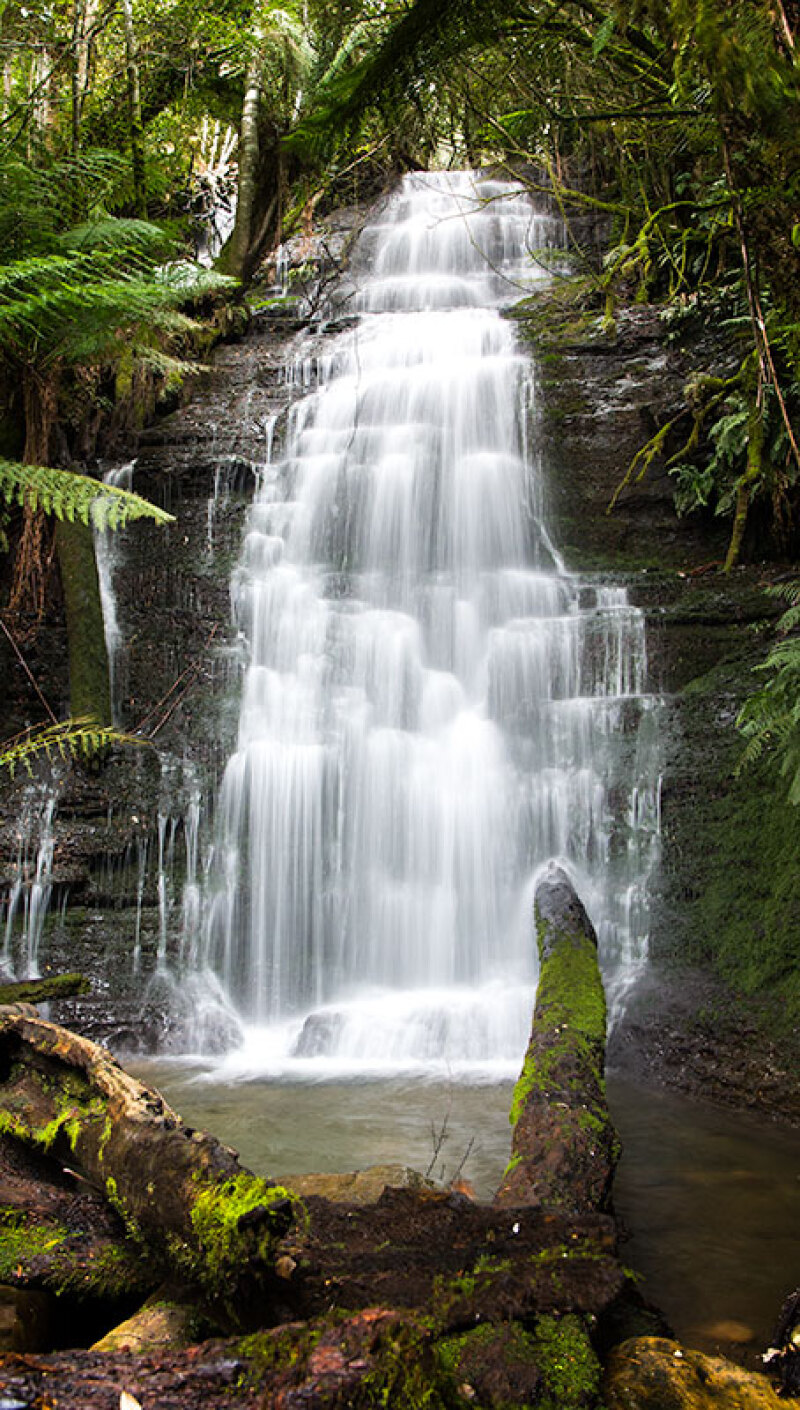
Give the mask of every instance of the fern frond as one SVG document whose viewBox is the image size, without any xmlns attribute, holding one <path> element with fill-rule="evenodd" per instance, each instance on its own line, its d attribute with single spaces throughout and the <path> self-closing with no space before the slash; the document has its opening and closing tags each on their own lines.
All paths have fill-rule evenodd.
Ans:
<svg viewBox="0 0 800 1410">
<path fill-rule="evenodd" d="M 146 345 L 137 345 L 133 346 L 133 353 L 138 362 L 166 378 L 181 378 L 199 375 L 209 370 L 208 364 L 173 356 L 159 349 Z"/>
<path fill-rule="evenodd" d="M 141 219 L 125 218 L 103 215 L 68 229 L 57 238 L 57 246 L 64 251 L 102 251 L 120 253 L 134 251 L 157 258 L 165 256 L 174 246 L 174 242 L 161 227 Z"/>
<path fill-rule="evenodd" d="M 113 745 L 148 745 L 149 741 L 99 724 L 91 719 L 69 719 L 59 724 L 30 732 L 25 738 L 0 745 L 0 768 L 8 771 L 12 777 L 20 766 L 29 774 L 33 774 L 32 764 L 43 755 L 50 761 L 92 757 Z"/>
<path fill-rule="evenodd" d="M 159 524 L 174 522 L 174 517 L 137 494 L 92 479 L 86 475 L 47 467 L 28 465 L 0 459 L 0 494 L 6 501 L 42 510 L 63 520 L 77 520 L 100 529 L 117 529 L 136 519 L 148 518 Z"/>
</svg>

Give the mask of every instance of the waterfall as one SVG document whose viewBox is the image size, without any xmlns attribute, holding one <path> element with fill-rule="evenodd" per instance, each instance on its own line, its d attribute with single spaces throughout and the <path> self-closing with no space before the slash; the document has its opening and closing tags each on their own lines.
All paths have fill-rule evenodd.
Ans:
<svg viewBox="0 0 800 1410">
<path fill-rule="evenodd" d="M 451 1072 L 515 1071 L 526 1041 L 537 968 L 530 909 L 536 874 L 554 856 L 571 872 L 595 921 L 613 1011 L 647 947 L 645 885 L 658 845 L 658 800 L 653 699 L 647 695 L 644 621 L 623 590 L 568 573 L 547 531 L 545 482 L 530 446 L 537 410 L 535 375 L 503 310 L 548 275 L 542 252 L 559 245 L 559 224 L 533 208 L 518 185 L 465 172 L 409 175 L 359 238 L 352 288 L 338 293 L 337 329 L 286 374 L 299 392 L 252 507 L 233 587 L 235 617 L 249 647 L 237 743 L 221 784 L 200 961 L 229 994 L 245 1025 L 244 1048 L 232 1063 L 325 1074 L 443 1065 Z"/>
<path fill-rule="evenodd" d="M 22 794 L 16 829 L 16 854 L 10 868 L 10 874 L 0 892 L 0 922 L 4 933 L 0 954 L 0 975 L 36 978 L 40 973 L 40 954 L 52 890 L 52 874 L 54 850 L 54 824 L 62 781 L 55 775 L 49 781 L 29 784 Z"/>
<path fill-rule="evenodd" d="M 120 682 L 120 665 L 124 660 L 124 634 L 119 623 L 114 585 L 114 575 L 120 561 L 121 551 L 118 531 L 108 528 L 100 529 L 95 526 L 93 532 L 105 637 L 109 668 L 109 680 L 113 718 L 118 720 L 120 697 L 125 683 Z M 128 490 L 132 488 L 135 461 L 130 461 L 121 466 L 112 468 L 104 473 L 104 482 L 112 487 Z"/>
</svg>

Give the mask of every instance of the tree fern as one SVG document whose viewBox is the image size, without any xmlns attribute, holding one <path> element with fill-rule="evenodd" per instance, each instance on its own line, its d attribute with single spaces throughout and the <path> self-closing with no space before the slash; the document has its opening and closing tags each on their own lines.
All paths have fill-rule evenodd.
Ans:
<svg viewBox="0 0 800 1410">
<path fill-rule="evenodd" d="M 784 636 L 771 650 L 756 670 L 769 676 L 764 685 L 750 696 L 739 712 L 736 725 L 747 741 L 737 769 L 737 775 L 767 754 L 775 760 L 781 776 L 788 781 L 788 799 L 795 805 L 800 803 L 800 635 L 785 636 L 800 626 L 800 580 L 789 583 L 776 585 L 769 590 L 771 595 L 790 601 L 790 608 L 778 619 L 777 628 Z"/>
<path fill-rule="evenodd" d="M 43 511 L 63 520 L 73 521 L 78 520 L 99 530 L 121 528 L 134 519 L 148 518 L 159 524 L 174 522 L 174 517 L 137 494 L 94 480 L 85 475 L 47 467 L 36 466 L 0 459 L 0 495 L 8 502 Z"/>
<path fill-rule="evenodd" d="M 33 764 L 43 756 L 51 762 L 82 758 L 89 759 L 115 745 L 145 745 L 149 741 L 96 723 L 89 719 L 74 720 L 70 719 L 55 725 L 29 732 L 23 737 L 0 744 L 0 769 L 6 770 L 12 777 L 20 767 L 30 775 L 33 771 Z"/>
</svg>

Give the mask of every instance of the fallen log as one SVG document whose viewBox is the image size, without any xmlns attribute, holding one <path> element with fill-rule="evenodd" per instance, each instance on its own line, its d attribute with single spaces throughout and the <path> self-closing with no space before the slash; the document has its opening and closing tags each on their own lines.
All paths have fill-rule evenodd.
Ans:
<svg viewBox="0 0 800 1410">
<path fill-rule="evenodd" d="M 152 1267 L 199 1285 L 207 1296 L 236 1304 L 259 1287 L 272 1268 L 274 1246 L 302 1210 L 298 1200 L 283 1187 L 251 1174 L 240 1165 L 236 1153 L 206 1133 L 195 1132 L 153 1091 L 124 1072 L 108 1052 L 88 1040 L 41 1019 L 6 1012 L 0 1018 L 0 1133 L 48 1154 L 82 1174 L 120 1214 L 129 1237 L 144 1251 Z"/>
<path fill-rule="evenodd" d="M 530 1204 L 565 1209 L 580 1214 L 607 1209 L 620 1148 L 605 1099 L 604 1076 L 606 1028 L 606 1000 L 598 964 L 596 934 L 585 909 L 565 871 L 552 864 L 536 888 L 535 913 L 540 972 L 531 1037 L 513 1099 L 511 1118 L 514 1129 L 511 1159 L 495 1201 L 502 1205 Z"/>
<path fill-rule="evenodd" d="M 0 982 L 0 1006 L 22 1003 L 34 1004 L 45 1003 L 89 993 L 91 987 L 89 979 L 78 973 L 66 974 L 35 979 Z"/>
</svg>

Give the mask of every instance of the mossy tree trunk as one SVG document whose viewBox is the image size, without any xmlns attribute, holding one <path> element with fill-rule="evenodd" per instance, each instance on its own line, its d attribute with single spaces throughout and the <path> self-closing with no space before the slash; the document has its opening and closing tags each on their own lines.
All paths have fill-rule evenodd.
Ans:
<svg viewBox="0 0 800 1410">
<path fill-rule="evenodd" d="M 64 520 L 57 523 L 55 534 L 56 548 L 62 581 L 68 642 L 70 690 L 70 712 L 73 719 L 91 719 L 100 725 L 110 725 L 112 721 L 109 662 L 106 644 L 98 574 L 92 529 L 81 523 Z"/>
<path fill-rule="evenodd" d="M 70 713 L 74 719 L 90 718 L 100 725 L 112 724 L 110 675 L 98 574 L 92 530 L 83 523 L 58 521 L 55 531 L 55 546 L 62 583 L 68 642 L 70 689 Z M 26 437 L 23 457 L 25 464 L 50 465 L 50 448 L 57 407 L 58 375 L 57 367 L 47 376 L 26 368 L 22 377 Z M 44 570 L 41 562 L 44 515 L 29 506 L 26 510 L 22 537 L 18 551 L 10 606 L 20 608 L 25 594 L 37 594 L 33 604 L 41 616 L 44 606 Z"/>
<path fill-rule="evenodd" d="M 746 526 L 751 496 L 762 477 L 763 469 L 764 434 L 764 418 L 759 389 L 745 387 L 748 398 L 748 415 L 747 426 L 748 434 L 746 467 L 736 486 L 734 517 L 731 537 L 724 565 L 724 573 L 730 572 L 738 563 Z"/>
<path fill-rule="evenodd" d="M 606 1025 L 606 1001 L 597 958 L 597 937 L 589 918 L 565 871 L 551 864 L 536 888 L 535 914 L 540 970 L 532 1032 L 510 1114 L 514 1130 L 511 1159 L 495 1201 L 502 1206 L 527 1204 L 566 1208 L 580 1214 L 607 1209 L 619 1147 L 605 1098 L 604 1077 Z"/>
<path fill-rule="evenodd" d="M 240 133 L 238 158 L 239 164 L 236 219 L 233 232 L 217 263 L 219 269 L 245 283 L 249 282 L 261 257 L 279 241 L 280 237 L 285 180 L 284 161 L 280 145 L 280 133 L 275 123 L 262 110 L 262 56 L 256 53 L 248 67 Z"/>
</svg>

